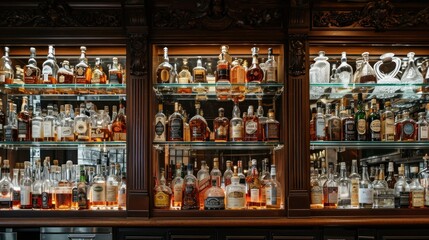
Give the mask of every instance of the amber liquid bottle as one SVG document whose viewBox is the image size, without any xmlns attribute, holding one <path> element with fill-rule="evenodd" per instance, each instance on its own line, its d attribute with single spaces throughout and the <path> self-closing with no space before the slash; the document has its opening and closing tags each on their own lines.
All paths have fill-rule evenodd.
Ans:
<svg viewBox="0 0 429 240">
<path fill-rule="evenodd" d="M 184 123 L 183 116 L 180 114 L 179 109 L 179 104 L 177 101 L 175 104 L 175 112 L 169 116 L 168 123 L 168 141 L 183 141 L 184 139 Z"/>
<path fill-rule="evenodd" d="M 125 101 L 126 100 L 122 99 L 119 104 L 119 109 L 120 107 L 118 114 L 112 124 L 112 137 L 113 141 L 126 141 L 126 124 L 125 105 Z"/>
<path fill-rule="evenodd" d="M 80 61 L 75 67 L 75 80 L 77 84 L 90 84 L 91 82 L 92 75 L 92 71 L 89 65 L 88 64 L 86 56 L 86 48 L 85 46 L 81 46 L 81 55 L 79 59 Z"/>
<path fill-rule="evenodd" d="M 191 141 L 204 141 L 206 140 L 207 132 L 207 123 L 205 119 L 200 114 L 200 103 L 196 102 L 195 104 L 196 112 L 195 116 L 191 118 L 189 122 L 190 134 Z"/>
<path fill-rule="evenodd" d="M 30 141 L 31 135 L 31 116 L 28 110 L 28 98 L 29 97 L 25 96 L 22 99 L 22 104 L 21 111 L 18 116 L 18 140 L 21 141 Z"/>
</svg>

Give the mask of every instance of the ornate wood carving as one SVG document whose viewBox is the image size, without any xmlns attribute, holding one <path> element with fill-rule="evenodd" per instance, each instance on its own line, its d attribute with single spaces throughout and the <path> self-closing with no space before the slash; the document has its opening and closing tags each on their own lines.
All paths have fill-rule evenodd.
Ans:
<svg viewBox="0 0 429 240">
<path fill-rule="evenodd" d="M 121 26 L 121 12 L 116 9 L 112 10 L 100 9 L 74 9 L 64 0 L 46 0 L 46 1 L 39 3 L 36 8 L 28 8 L 24 9 L 21 7 L 15 9 L 5 8 L 0 10 L 0 27 L 116 27 Z"/>
<path fill-rule="evenodd" d="M 249 29 L 260 28 L 269 26 L 271 28 L 278 28 L 282 26 L 282 12 L 281 3 L 277 4 L 278 6 L 272 5 L 268 6 L 260 5 L 253 7 L 247 7 L 248 1 L 240 0 L 236 1 L 216 0 L 192 0 L 188 1 L 180 1 L 170 6 L 155 6 L 152 17 L 153 27 L 157 28 L 180 29 L 193 29 L 216 30 L 222 30 L 234 28 Z"/>
<path fill-rule="evenodd" d="M 392 2 L 388 0 L 374 0 L 367 3 L 362 9 L 338 11 L 331 10 L 327 11 L 314 11 L 312 16 L 313 28 L 372 28 L 378 31 L 383 31 L 393 29 L 402 29 L 410 27 L 419 27 L 426 28 L 429 24 L 429 7 L 416 9 L 396 8 Z"/>
<path fill-rule="evenodd" d="M 306 70 L 305 65 L 305 46 L 303 42 L 304 37 L 302 36 L 296 37 L 298 36 L 290 36 L 289 45 L 289 75 L 293 76 L 297 76 L 304 75 Z"/>
<path fill-rule="evenodd" d="M 130 53 L 130 66 L 129 64 L 130 69 L 129 70 L 130 74 L 136 76 L 140 76 L 147 75 L 147 67 L 145 63 L 149 62 L 148 61 L 147 57 L 147 45 L 148 47 L 147 39 L 144 38 L 143 34 L 136 33 L 134 34 L 130 34 L 128 40 L 129 38 L 129 44 L 131 52 Z"/>
</svg>

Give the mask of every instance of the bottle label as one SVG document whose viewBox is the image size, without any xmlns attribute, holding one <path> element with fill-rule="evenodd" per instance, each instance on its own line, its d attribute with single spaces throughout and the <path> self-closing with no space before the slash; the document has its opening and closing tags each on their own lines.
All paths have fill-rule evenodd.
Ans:
<svg viewBox="0 0 429 240">
<path fill-rule="evenodd" d="M 385 120 L 385 134 L 389 135 L 393 135 L 394 133 L 395 127 L 394 123 L 394 119 L 390 118 L 389 118 Z"/>
<path fill-rule="evenodd" d="M 359 206 L 359 179 L 352 179 L 351 182 L 351 206 Z"/>
<path fill-rule="evenodd" d="M 203 125 L 200 126 L 192 126 L 191 129 L 192 138 L 199 139 L 203 138 L 203 139 L 205 138 L 205 134 L 203 134 L 203 130 L 206 130 L 202 128 Z"/>
<path fill-rule="evenodd" d="M 358 122 L 357 130 L 358 134 L 362 135 L 366 133 L 366 123 L 365 119 L 359 119 Z"/>
<path fill-rule="evenodd" d="M 254 121 L 250 120 L 251 121 L 246 121 L 245 130 L 246 134 L 250 135 L 255 134 L 258 128 L 258 124 Z"/>
<path fill-rule="evenodd" d="M 0 194 L 1 194 L 0 198 L 7 199 L 7 198 L 11 199 L 10 190 L 11 190 L 10 187 L 12 185 L 7 184 L 3 184 L 1 185 L 0 186 Z"/>
<path fill-rule="evenodd" d="M 93 203 L 94 202 L 98 202 L 100 201 L 104 202 L 105 200 L 105 188 L 104 184 L 97 183 L 93 183 L 92 188 L 91 187 L 92 191 L 91 194 Z"/>
<path fill-rule="evenodd" d="M 53 126 L 52 122 L 48 121 L 44 121 L 43 124 L 43 134 L 45 138 L 52 137 L 54 137 L 53 130 Z"/>
<path fill-rule="evenodd" d="M 181 204 L 183 195 L 182 196 L 183 189 L 183 185 L 181 184 L 175 184 L 173 188 L 173 190 L 174 206 L 179 206 L 177 205 Z"/>
<path fill-rule="evenodd" d="M 193 184 L 187 184 L 185 187 L 183 198 L 183 203 L 184 209 L 198 209 L 199 207 L 197 200 L 198 198 L 198 193 L 196 196 L 195 193 L 199 192 L 195 188 Z"/>
<path fill-rule="evenodd" d="M 278 139 L 279 137 L 279 132 L 278 125 L 274 123 L 266 123 L 266 129 L 267 129 L 266 133 L 266 137 L 269 139 Z"/>
<path fill-rule="evenodd" d="M 160 73 L 160 75 L 159 75 L 162 82 L 164 83 L 168 83 L 170 78 L 170 71 L 167 69 L 163 69 Z"/>
<path fill-rule="evenodd" d="M 324 137 L 325 135 L 325 120 L 323 119 L 317 119 L 316 124 L 316 135 L 320 137 Z"/>
<path fill-rule="evenodd" d="M 365 188 L 359 188 L 359 203 L 362 204 L 372 204 L 373 202 L 373 189 Z"/>
<path fill-rule="evenodd" d="M 277 82 L 276 79 L 276 68 L 271 66 L 270 67 L 266 67 L 266 82 L 269 83 L 273 83 Z"/>
<path fill-rule="evenodd" d="M 273 187 L 268 187 L 265 192 L 266 198 L 266 205 L 277 205 L 277 188 Z"/>
<path fill-rule="evenodd" d="M 223 80 L 229 80 L 229 73 L 227 65 L 225 66 L 219 66 L 218 64 L 217 72 L 216 70 L 217 76 L 216 81 Z"/>
<path fill-rule="evenodd" d="M 354 141 L 355 139 L 355 133 L 356 129 L 355 128 L 355 124 L 354 120 L 350 119 L 345 121 L 345 140 L 350 141 Z"/>
<path fill-rule="evenodd" d="M 20 197 L 21 205 L 31 205 L 32 201 L 31 203 L 31 186 L 21 186 L 21 195 Z"/>
<path fill-rule="evenodd" d="M 113 141 L 126 141 L 126 133 L 116 132 L 114 132 L 113 135 Z"/>
<path fill-rule="evenodd" d="M 78 191 L 77 187 L 73 187 L 72 190 L 72 202 L 77 203 L 78 201 Z"/>
<path fill-rule="evenodd" d="M 125 188 L 121 188 L 119 191 L 118 198 L 118 206 L 123 208 L 126 207 L 126 192 Z"/>
<path fill-rule="evenodd" d="M 91 81 L 92 84 L 96 84 L 101 82 L 100 81 L 101 76 L 100 72 L 96 70 L 97 71 L 94 71 Z"/>
<path fill-rule="evenodd" d="M 104 132 L 100 129 L 102 128 L 96 127 L 98 128 L 91 128 L 91 138 L 94 139 L 103 139 L 104 137 Z"/>
<path fill-rule="evenodd" d="M 110 73 L 109 78 L 109 83 L 112 84 L 119 84 L 120 82 L 119 83 L 119 78 L 116 71 L 114 72 L 110 72 L 109 75 Z"/>
<path fill-rule="evenodd" d="M 86 68 L 84 67 L 78 67 L 76 70 L 76 76 L 75 74 L 76 83 L 79 84 L 86 83 L 86 78 L 85 74 L 86 72 Z"/>
<path fill-rule="evenodd" d="M 311 188 L 311 203 L 314 204 L 322 204 L 322 189 L 319 186 Z"/>
<path fill-rule="evenodd" d="M 32 197 L 32 204 L 33 208 L 41 208 L 42 206 L 42 195 L 40 194 L 34 194 L 33 192 Z"/>
<path fill-rule="evenodd" d="M 12 202 L 10 198 L 9 199 L 7 198 L 0 198 L 0 209 L 8 208 L 8 209 L 12 207 Z"/>
<path fill-rule="evenodd" d="M 41 133 L 42 127 L 42 123 L 40 122 L 33 121 L 32 124 L 32 138 L 42 138 L 42 131 Z"/>
<path fill-rule="evenodd" d="M 183 138 L 183 123 L 182 119 L 173 119 L 171 122 L 170 127 L 171 129 L 170 134 L 170 138 L 180 139 Z"/>
<path fill-rule="evenodd" d="M 65 76 L 63 75 L 59 75 L 58 81 L 60 82 L 58 83 L 64 83 L 65 81 Z"/>
<path fill-rule="evenodd" d="M 47 192 L 42 192 L 42 208 L 47 209 L 52 208 L 52 194 Z"/>
<path fill-rule="evenodd" d="M 403 130 L 404 134 L 408 135 L 412 135 L 414 132 L 414 125 L 411 123 L 405 123 L 403 126 Z"/>
<path fill-rule="evenodd" d="M 420 134 L 419 139 L 422 140 L 427 140 L 429 136 L 428 137 L 428 133 L 429 129 L 428 126 L 421 126 L 419 129 L 419 136 Z"/>
<path fill-rule="evenodd" d="M 244 208 L 245 206 L 245 194 L 244 192 L 234 191 L 227 194 L 227 208 Z"/>
<path fill-rule="evenodd" d="M 259 189 L 253 188 L 254 189 L 250 189 L 250 201 L 253 202 L 259 202 L 259 198 L 260 194 L 259 191 L 260 193 Z"/>
<path fill-rule="evenodd" d="M 233 123 L 232 127 L 231 136 L 232 134 L 231 138 L 234 139 L 242 138 L 242 125 L 240 124 L 236 124 L 234 125 Z"/>
<path fill-rule="evenodd" d="M 424 192 L 422 191 L 413 191 L 412 193 L 411 191 L 411 196 L 412 206 L 415 207 L 423 207 L 424 205 Z"/>
<path fill-rule="evenodd" d="M 13 198 L 12 196 L 13 201 L 17 201 L 20 202 L 20 198 L 21 192 L 19 191 L 13 190 Z"/>
<path fill-rule="evenodd" d="M 376 133 L 380 132 L 381 128 L 381 125 L 380 120 L 376 119 L 377 120 L 373 120 L 370 124 L 370 128 L 373 133 L 375 132 Z"/>
<path fill-rule="evenodd" d="M 155 121 L 157 122 L 155 126 L 155 130 L 156 138 L 159 138 L 164 134 L 165 130 L 165 119 L 162 117 L 158 117 Z"/>
<path fill-rule="evenodd" d="M 7 129 L 6 127 L 4 132 L 5 136 L 5 141 L 14 141 L 13 136 L 13 129 L 11 127 L 7 127 Z"/>
<path fill-rule="evenodd" d="M 70 137 L 73 135 L 72 128 L 67 126 L 61 126 L 63 127 L 58 127 L 57 129 L 58 133 L 58 137 L 59 139 L 63 138 Z"/>
<path fill-rule="evenodd" d="M 5 83 L 5 75 L 1 74 L 0 77 L 0 83 Z"/>
<path fill-rule="evenodd" d="M 204 209 L 207 210 L 220 210 L 225 209 L 224 198 L 225 197 L 207 197 L 204 202 Z"/>
<path fill-rule="evenodd" d="M 169 207 L 170 201 L 169 195 L 161 191 L 155 194 L 155 198 L 154 203 L 155 208 L 164 208 Z"/>
<path fill-rule="evenodd" d="M 325 202 L 328 203 L 333 204 L 337 204 L 338 200 L 338 188 L 336 187 L 327 187 L 327 199 L 325 199 Z"/>
<path fill-rule="evenodd" d="M 27 127 L 28 123 L 22 121 L 18 121 L 18 138 L 25 138 L 23 139 L 27 138 Z"/>
<path fill-rule="evenodd" d="M 400 192 L 399 206 L 400 205 L 402 207 L 409 207 L 410 201 L 409 202 L 410 198 L 410 193 L 408 192 Z"/>
<path fill-rule="evenodd" d="M 108 185 L 106 188 L 106 201 L 111 202 L 117 202 L 118 194 L 118 186 L 112 185 Z"/>
<path fill-rule="evenodd" d="M 339 119 L 332 119 L 334 120 L 330 121 L 329 128 L 330 140 L 337 141 L 341 140 L 341 120 Z"/>
<path fill-rule="evenodd" d="M 194 83 L 206 83 L 205 73 L 204 70 L 198 70 L 194 71 L 194 77 L 193 79 Z"/>
<path fill-rule="evenodd" d="M 216 132 L 216 137 L 214 138 L 218 139 L 222 139 L 226 138 L 227 134 L 227 128 L 225 128 L 225 127 L 221 125 L 216 129 L 215 134 Z"/>
<path fill-rule="evenodd" d="M 189 78 L 187 77 L 180 77 L 178 78 L 179 80 L 179 84 L 186 84 L 190 83 Z"/>
<path fill-rule="evenodd" d="M 78 205 L 79 209 L 84 209 L 88 208 L 88 201 L 86 189 L 84 188 L 79 187 L 78 189 L 77 198 Z"/>
<path fill-rule="evenodd" d="M 52 75 L 52 68 L 50 66 L 46 65 L 45 65 L 42 70 L 42 74 L 47 75 Z M 48 79 L 43 79 L 46 80 Z"/>
<path fill-rule="evenodd" d="M 81 120 L 77 120 L 75 126 L 75 132 L 80 135 L 85 135 L 88 129 L 87 123 L 86 122 Z"/>
</svg>

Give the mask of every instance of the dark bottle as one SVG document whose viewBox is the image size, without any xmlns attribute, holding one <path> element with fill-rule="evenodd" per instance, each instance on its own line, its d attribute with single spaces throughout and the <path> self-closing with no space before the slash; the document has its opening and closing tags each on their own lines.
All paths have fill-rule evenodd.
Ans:
<svg viewBox="0 0 429 240">
<path fill-rule="evenodd" d="M 367 120 L 368 124 L 368 140 L 373 141 L 381 141 L 381 126 L 380 115 L 378 112 L 377 107 L 377 103 L 375 98 L 374 97 L 371 101 L 371 111 L 369 115 Z"/>
<path fill-rule="evenodd" d="M 22 104 L 21 111 L 18 116 L 18 140 L 21 141 L 30 141 L 31 135 L 31 116 L 28 110 L 28 98 L 29 97 L 25 96 L 22 99 Z"/>
<path fill-rule="evenodd" d="M 343 127 L 342 131 L 343 135 L 343 141 L 355 141 L 356 139 L 356 128 L 355 121 L 354 104 L 352 101 L 350 105 L 348 108 L 349 108 L 348 113 L 344 120 L 343 121 L 342 127 Z"/>
<path fill-rule="evenodd" d="M 191 163 L 189 163 L 187 169 L 187 174 L 184 178 L 184 184 L 182 198 L 182 210 L 197 210 L 200 208 L 199 199 L 198 182 L 196 178 L 193 174 L 193 167 Z"/>
<path fill-rule="evenodd" d="M 184 122 L 183 117 L 180 113 L 179 110 L 179 105 L 177 101 L 175 104 L 175 113 L 171 114 L 168 120 L 168 141 L 183 141 L 184 137 Z"/>
<path fill-rule="evenodd" d="M 358 96 L 358 110 L 355 115 L 355 119 L 356 133 L 357 141 L 365 141 L 367 140 L 367 136 L 366 131 L 367 133 L 367 128 L 366 115 L 364 109 L 364 105 L 362 97 L 362 93 L 359 93 Z"/>
</svg>

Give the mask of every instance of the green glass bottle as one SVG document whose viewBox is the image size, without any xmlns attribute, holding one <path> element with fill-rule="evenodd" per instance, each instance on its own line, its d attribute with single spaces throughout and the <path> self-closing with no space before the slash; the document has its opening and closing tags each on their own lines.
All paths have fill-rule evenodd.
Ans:
<svg viewBox="0 0 429 240">
<path fill-rule="evenodd" d="M 355 123 L 357 134 L 356 132 L 357 140 L 360 141 L 366 141 L 367 139 L 367 133 L 366 135 L 367 130 L 367 126 L 366 115 L 364 109 L 364 105 L 362 95 L 362 93 L 359 93 L 358 96 L 358 110 L 355 114 Z"/>
</svg>

